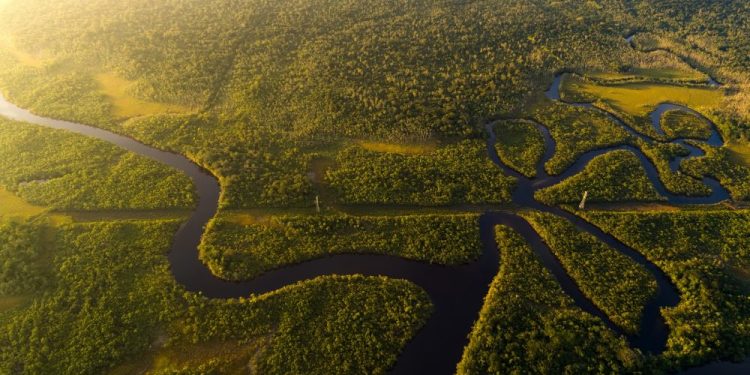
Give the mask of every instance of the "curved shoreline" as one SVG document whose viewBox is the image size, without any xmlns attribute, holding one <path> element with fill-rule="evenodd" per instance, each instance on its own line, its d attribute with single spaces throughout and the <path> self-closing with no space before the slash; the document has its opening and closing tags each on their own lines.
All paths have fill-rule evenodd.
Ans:
<svg viewBox="0 0 750 375">
<path fill-rule="evenodd" d="M 401 353 L 392 373 L 453 373 L 460 359 L 469 334 L 480 311 L 487 291 L 499 268 L 499 255 L 494 235 L 495 225 L 505 225 L 515 230 L 527 241 L 537 256 L 579 307 L 597 317 L 617 333 L 624 333 L 608 317 L 583 294 L 541 237 L 526 220 L 511 212 L 492 211 L 482 214 L 479 219 L 481 240 L 483 248 L 482 255 L 470 264 L 455 266 L 432 265 L 391 256 L 361 254 L 335 255 L 299 263 L 268 272 L 250 281 L 232 282 L 216 278 L 199 259 L 198 249 L 206 224 L 217 214 L 221 188 L 216 178 L 184 156 L 156 149 L 130 138 L 91 126 L 41 117 L 13 105 L 0 96 L 0 115 L 14 119 L 52 128 L 68 130 L 111 143 L 184 172 L 193 181 L 199 200 L 194 212 L 176 233 L 168 258 L 175 280 L 187 290 L 200 293 L 210 298 L 234 298 L 264 293 L 319 276 L 357 274 L 408 279 L 427 291 L 436 309 L 426 324 Z M 660 307 L 676 305 L 679 300 L 676 288 L 661 270 L 642 255 L 578 216 L 556 207 L 546 206 L 534 200 L 533 193 L 540 188 L 553 185 L 581 171 L 595 157 L 617 149 L 626 149 L 638 155 L 657 191 L 668 193 L 660 181 L 658 171 L 637 147 L 626 145 L 590 151 L 582 155 L 560 175 L 549 176 L 543 166 L 555 153 L 555 143 L 546 127 L 536 121 L 532 121 L 543 134 L 545 141 L 545 154 L 537 166 L 537 177 L 529 179 L 511 170 L 500 161 L 495 149 L 496 136 L 492 130 L 493 122 L 487 123 L 489 156 L 496 165 L 520 181 L 513 194 L 513 202 L 522 207 L 550 213 L 569 221 L 582 231 L 592 235 L 645 267 L 657 279 L 658 293 L 644 308 L 640 334 L 627 336 L 632 345 L 653 354 L 663 351 L 668 332 L 659 312 Z M 716 188 L 710 197 L 688 198 L 675 195 L 666 197 L 674 203 L 713 203 L 723 198 Z M 559 98 L 559 76 L 552 85 Z"/>
</svg>

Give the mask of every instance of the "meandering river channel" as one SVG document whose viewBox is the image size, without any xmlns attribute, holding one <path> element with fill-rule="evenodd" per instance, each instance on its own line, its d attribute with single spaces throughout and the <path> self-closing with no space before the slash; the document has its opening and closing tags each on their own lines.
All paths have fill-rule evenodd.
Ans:
<svg viewBox="0 0 750 375">
<path fill-rule="evenodd" d="M 434 313 L 426 325 L 405 348 L 392 372 L 400 374 L 449 374 L 454 372 L 491 282 L 499 270 L 499 256 L 493 228 L 500 224 L 511 227 L 523 236 L 542 262 L 579 307 L 599 318 L 615 332 L 625 333 L 583 294 L 539 235 L 526 220 L 510 211 L 492 211 L 482 214 L 479 221 L 483 251 L 481 256 L 470 264 L 455 266 L 432 265 L 390 256 L 372 255 L 337 255 L 313 260 L 271 271 L 247 282 L 229 282 L 215 277 L 199 259 L 198 248 L 206 225 L 217 213 L 221 190 L 216 178 L 184 156 L 156 149 L 130 138 L 91 126 L 37 116 L 12 104 L 0 96 L 0 116 L 57 129 L 63 129 L 105 141 L 177 169 L 188 175 L 195 185 L 199 199 L 197 207 L 188 220 L 176 233 L 169 257 L 172 272 L 177 282 L 189 291 L 199 292 L 210 298 L 233 298 L 269 292 L 294 283 L 323 275 L 344 274 L 380 275 L 408 280 L 428 291 L 435 307 Z M 637 147 L 626 145 L 610 147 L 585 153 L 561 175 L 549 176 L 543 166 L 555 153 L 555 142 L 544 125 L 534 123 L 544 136 L 547 151 L 537 167 L 538 173 L 535 178 L 528 178 L 502 164 L 495 149 L 496 136 L 491 122 L 486 124 L 488 154 L 497 167 L 518 180 L 512 202 L 519 207 L 550 213 L 566 219 L 582 231 L 589 233 L 646 268 L 658 283 L 658 293 L 645 307 L 639 334 L 627 336 L 630 344 L 646 352 L 659 353 L 664 349 L 668 331 L 659 312 L 660 307 L 673 306 L 679 302 L 678 292 L 670 280 L 661 270 L 642 255 L 590 223 L 563 209 L 542 204 L 534 199 L 534 192 L 556 184 L 582 171 L 594 157 L 616 150 L 627 150 L 638 156 L 656 190 L 672 204 L 709 204 L 728 199 L 729 193 L 716 181 L 707 177 L 702 180 L 713 190 L 711 196 L 694 198 L 680 196 L 669 193 L 660 180 L 655 166 Z M 723 142 L 714 124 L 696 112 L 677 105 L 664 103 L 653 117 L 655 129 L 659 130 L 660 115 L 667 109 L 685 110 L 702 118 L 712 129 L 712 139 L 703 143 L 710 147 L 722 146 Z M 686 145 L 692 154 L 671 163 L 673 169 L 678 168 L 681 159 L 703 155 L 701 149 L 685 143 L 685 138 L 670 141 Z M 648 142 L 659 142 L 634 130 L 610 113 L 606 114 L 634 135 Z M 547 93 L 550 99 L 559 100 L 560 73 Z M 601 111 L 586 103 L 568 103 Z"/>
</svg>

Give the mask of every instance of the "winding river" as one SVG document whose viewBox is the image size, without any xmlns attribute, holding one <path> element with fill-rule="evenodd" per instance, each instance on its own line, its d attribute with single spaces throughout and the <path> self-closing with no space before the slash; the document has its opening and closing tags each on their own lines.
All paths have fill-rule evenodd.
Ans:
<svg viewBox="0 0 750 375">
<path fill-rule="evenodd" d="M 510 211 L 493 211 L 482 214 L 479 220 L 483 250 L 481 256 L 470 264 L 455 266 L 432 265 L 390 256 L 372 255 L 336 255 L 313 260 L 271 271 L 247 282 L 229 282 L 215 277 L 199 259 L 198 248 L 206 224 L 217 213 L 221 190 L 216 178 L 183 156 L 153 148 L 130 138 L 91 126 L 37 116 L 10 103 L 0 96 L 0 116 L 57 129 L 63 129 L 111 143 L 179 170 L 188 175 L 195 185 L 199 199 L 197 207 L 188 220 L 177 232 L 168 258 L 175 280 L 188 291 L 199 292 L 210 298 L 234 298 L 264 293 L 319 276 L 356 274 L 384 276 L 409 280 L 428 292 L 436 309 L 426 325 L 404 349 L 392 373 L 403 374 L 425 373 L 434 374 L 449 374 L 454 372 L 467 342 L 467 336 L 477 318 L 489 285 L 499 270 L 499 257 L 493 229 L 497 225 L 507 225 L 523 236 L 540 259 L 580 308 L 600 318 L 608 327 L 627 337 L 632 346 L 651 353 L 660 353 L 665 347 L 668 331 L 659 312 L 659 308 L 676 305 L 679 301 L 678 292 L 667 276 L 661 270 L 642 255 L 578 216 L 557 207 L 547 206 L 534 199 L 534 192 L 559 183 L 583 170 L 593 158 L 615 150 L 628 150 L 638 157 L 657 191 L 672 204 L 699 204 L 716 203 L 728 198 L 730 194 L 716 181 L 707 177 L 702 180 L 713 190 L 708 197 L 683 197 L 669 193 L 662 183 L 654 164 L 636 147 L 627 144 L 586 152 L 562 174 L 552 177 L 545 172 L 544 165 L 555 153 L 555 143 L 546 127 L 533 121 L 544 136 L 547 150 L 537 167 L 538 173 L 535 178 L 527 178 L 502 163 L 495 149 L 496 136 L 491 122 L 486 124 L 488 154 L 497 167 L 519 180 L 512 202 L 521 207 L 554 214 L 569 221 L 580 230 L 589 233 L 646 268 L 657 281 L 658 292 L 645 307 L 639 334 L 628 336 L 583 294 L 539 235 L 526 220 Z M 661 113 L 667 109 L 678 109 L 694 113 L 711 126 L 713 134 L 708 146 L 719 146 L 724 143 L 715 127 L 708 119 L 684 107 L 666 103 L 657 109 L 660 113 L 654 116 L 654 127 L 658 129 Z M 634 135 L 648 142 L 660 142 L 632 129 L 612 114 L 606 114 Z M 559 100 L 560 73 L 547 93 L 551 100 Z M 691 152 L 690 158 L 702 155 L 701 150 L 686 143 L 684 138 L 670 141 L 684 144 Z M 587 103 L 568 103 L 600 110 Z M 671 163 L 673 169 L 677 169 L 682 158 Z"/>
</svg>

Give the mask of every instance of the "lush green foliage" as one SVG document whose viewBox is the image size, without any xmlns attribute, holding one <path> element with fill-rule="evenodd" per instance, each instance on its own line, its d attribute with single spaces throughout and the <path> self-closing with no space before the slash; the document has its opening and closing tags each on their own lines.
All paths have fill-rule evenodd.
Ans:
<svg viewBox="0 0 750 375">
<path fill-rule="evenodd" d="M 701 180 L 697 179 L 682 171 L 682 167 L 676 171 L 671 170 L 670 161 L 677 156 L 685 156 L 689 154 L 689 150 L 679 144 L 669 143 L 657 143 L 649 144 L 641 143 L 641 149 L 644 153 L 652 162 L 658 171 L 660 179 L 667 190 L 675 194 L 687 196 L 708 196 L 711 192 L 710 188 L 703 184 Z"/>
<path fill-rule="evenodd" d="M 176 222 L 136 224 L 103 224 L 91 226 L 80 226 L 60 232 L 55 243 L 54 259 L 41 262 L 51 269 L 48 282 L 50 289 L 36 291 L 35 297 L 29 305 L 14 312 L 0 328 L 0 344 L 4 349 L 0 354 L 0 368 L 2 372 L 47 373 L 93 373 L 100 372 L 133 355 L 147 350 L 155 337 L 158 328 L 172 318 L 174 307 L 171 298 L 176 291 L 165 260 L 165 252 L 170 240 L 169 233 L 176 229 Z"/>
<path fill-rule="evenodd" d="M 505 120 L 494 123 L 494 131 L 497 136 L 496 148 L 501 161 L 508 166 L 520 172 L 529 177 L 536 176 L 536 169 L 545 151 L 544 139 L 534 124 L 530 122 L 518 120 Z"/>
<path fill-rule="evenodd" d="M 548 84 L 549 73 L 568 66 L 615 68 L 610 55 L 633 53 L 622 41 L 623 19 L 629 17 L 614 0 L 608 0 L 609 9 L 580 3 L 513 0 L 500 7 L 490 2 L 376 1 L 299 0 L 196 3 L 137 0 L 124 3 L 111 0 L 73 1 L 10 1 L 0 12 L 0 26 L 9 37 L 0 42 L 0 85 L 11 100 L 36 112 L 112 128 L 148 142 L 186 154 L 219 175 L 225 188 L 222 205 L 229 208 L 309 206 L 316 192 L 307 179 L 310 161 L 320 150 L 349 145 L 352 139 L 384 140 L 400 142 L 482 134 L 478 121 L 486 116 L 519 110 Z M 101 92 L 97 79 L 102 73 L 132 82 L 122 90 L 137 100 L 186 106 L 196 114 L 165 114 L 132 118 L 120 127 L 116 101 Z M 469 185 L 448 190 L 471 190 Z"/>
<path fill-rule="evenodd" d="M 265 271 L 287 265 L 331 254 L 346 253 L 366 253 L 394 255 L 438 264 L 458 264 L 467 262 L 479 256 L 481 249 L 479 238 L 478 216 L 474 214 L 459 215 L 369 216 L 328 215 L 314 216 L 274 216 L 261 223 L 242 225 L 219 217 L 210 224 L 201 247 L 201 258 L 211 269 L 213 273 L 224 278 L 237 280 L 250 279 Z"/>
<path fill-rule="evenodd" d="M 522 374 L 529 373 L 548 374 L 619 373 L 635 371 L 641 366 L 641 354 L 630 349 L 624 339 L 616 336 L 599 321 L 576 307 L 573 302 L 562 290 L 550 273 L 545 269 L 519 235 L 506 227 L 497 227 L 496 234 L 501 255 L 501 270 L 491 285 L 479 318 L 470 336 L 470 340 L 458 369 L 458 374 Z"/>
<path fill-rule="evenodd" d="M 548 204 L 575 203 L 580 201 L 585 191 L 589 192 L 587 201 L 594 202 L 635 201 L 655 201 L 662 200 L 647 177 L 638 157 L 629 151 L 615 151 L 594 158 L 581 173 L 567 179 L 557 185 L 538 191 L 535 195 L 536 199 Z"/>
<path fill-rule="evenodd" d="M 487 159 L 486 148 L 479 142 L 465 141 L 457 144 L 445 146 L 427 155 L 404 155 L 369 151 L 356 147 L 348 148 L 337 155 L 337 167 L 327 172 L 326 181 L 339 192 L 344 202 L 357 204 L 442 205 L 468 203 L 494 203 L 509 202 L 512 188 L 514 187 L 513 179 L 507 177 Z"/>
<path fill-rule="evenodd" d="M 750 216 L 749 212 L 709 211 L 690 211 L 674 213 L 584 212 L 584 216 L 595 224 L 610 232 L 625 243 L 644 254 L 662 268 L 677 286 L 681 294 L 681 302 L 677 307 L 663 311 L 670 329 L 668 348 L 663 357 L 666 362 L 680 365 L 701 363 L 710 360 L 724 357 L 741 358 L 750 353 L 750 301 L 748 297 L 748 267 L 750 263 L 750 237 L 747 232 L 750 225 Z"/>
<path fill-rule="evenodd" d="M 0 219 L 0 260 L 0 296 L 20 295 L 28 292 L 37 290 L 44 286 L 45 282 L 44 271 L 37 260 L 43 255 L 42 238 L 44 228 L 39 225 L 22 223 L 14 221 Z"/>
<path fill-rule="evenodd" d="M 61 209 L 124 209 L 183 208 L 193 206 L 194 196 L 190 180 L 182 174 L 151 160 L 127 152 L 115 146 L 80 135 L 0 119 L 0 183 L 31 203 Z"/>
<path fill-rule="evenodd" d="M 726 148 L 714 149 L 712 148 L 707 150 L 707 157 L 686 160 L 681 167 L 689 174 L 695 176 L 702 176 L 706 175 L 715 177 L 729 190 L 733 199 L 738 200 L 750 200 L 750 168 L 737 162 L 732 156 L 730 151 Z"/>
<path fill-rule="evenodd" d="M 525 214 L 535 229 L 541 235 L 579 287 L 598 307 L 608 315 L 613 322 L 628 331 L 636 333 L 640 326 L 641 312 L 646 303 L 656 293 L 656 282 L 643 267 L 635 263 L 631 259 L 602 243 L 590 234 L 579 232 L 572 224 L 565 220 L 552 215 L 534 212 Z"/>
<path fill-rule="evenodd" d="M 153 357 L 139 368 L 169 373 L 186 369 L 179 363 L 166 365 L 155 359 L 172 344 L 191 351 L 192 346 L 216 346 L 227 340 L 238 353 L 253 347 L 254 341 L 263 340 L 263 349 L 254 360 L 261 373 L 274 374 L 299 373 L 382 373 L 394 363 L 398 352 L 429 316 L 431 306 L 426 293 L 408 282 L 366 277 L 327 277 L 287 287 L 271 294 L 230 301 L 212 300 L 182 291 L 175 283 L 169 271 L 165 253 L 178 222 L 97 223 L 59 228 L 56 239 L 47 245 L 54 246 L 53 259 L 37 259 L 39 237 L 28 237 L 42 228 L 37 225 L 2 224 L 0 238 L 13 240 L 0 250 L 21 250 L 32 255 L 13 258 L 16 270 L 30 270 L 14 274 L 14 282 L 46 287 L 33 290 L 28 303 L 0 314 L 0 373 L 102 373 L 120 363 L 137 360 L 145 355 Z M 218 354 L 194 365 L 202 374 L 221 366 L 225 358 Z M 49 272 L 37 272 L 39 266 L 48 268 Z"/>
<path fill-rule="evenodd" d="M 382 374 L 395 363 L 398 352 L 428 318 L 432 308 L 427 293 L 407 281 L 355 276 L 351 277 L 328 277 L 285 288 L 271 294 L 242 300 L 223 301 L 209 301 L 195 296 L 190 299 L 191 309 L 182 323 L 184 337 L 194 342 L 253 340 L 273 332 L 273 336 L 258 358 L 258 374 L 358 374 L 367 373 Z"/>
<path fill-rule="evenodd" d="M 707 140 L 711 135 L 711 128 L 703 120 L 688 112 L 677 110 L 671 110 L 664 113 L 661 122 L 662 130 L 671 137 L 676 138 L 690 138 Z"/>
<path fill-rule="evenodd" d="M 630 136 L 619 125 L 603 114 L 589 109 L 577 107 L 558 102 L 549 102 L 537 108 L 534 113 L 535 118 L 548 127 L 557 144 L 554 157 L 544 166 L 549 174 L 560 174 L 575 161 L 579 156 L 588 151 L 615 145 L 627 143 Z"/>
</svg>

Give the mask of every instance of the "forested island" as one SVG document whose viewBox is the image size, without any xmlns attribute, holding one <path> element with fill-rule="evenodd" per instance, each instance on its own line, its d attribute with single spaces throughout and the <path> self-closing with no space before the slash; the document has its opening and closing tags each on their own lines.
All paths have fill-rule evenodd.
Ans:
<svg viewBox="0 0 750 375">
<path fill-rule="evenodd" d="M 548 0 L 391 1 L 335 0 L 87 0 L 0 0 L 0 374 L 335 374 L 680 373 L 748 373 L 750 352 L 750 4 L 744 1 Z"/>
</svg>

